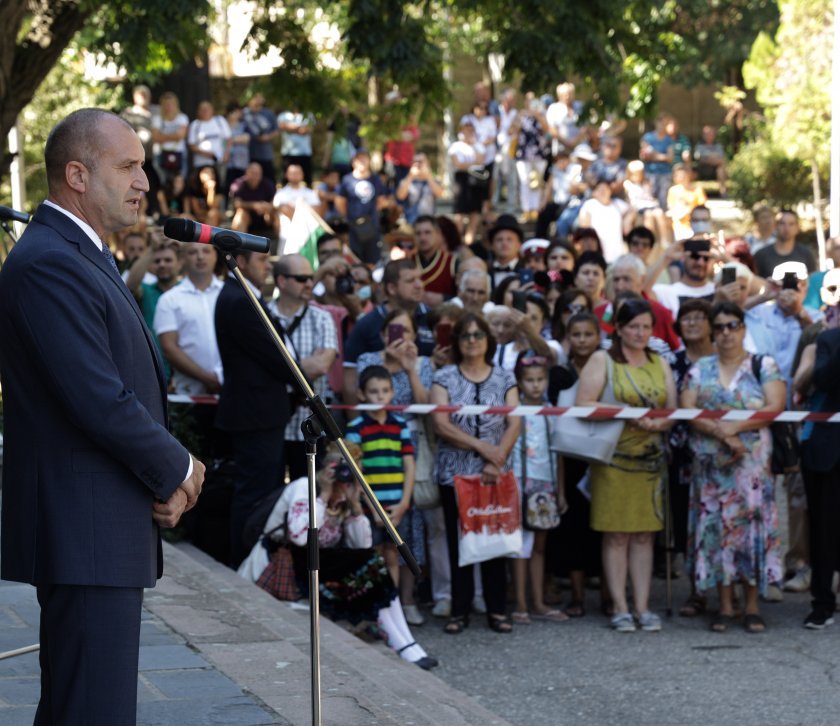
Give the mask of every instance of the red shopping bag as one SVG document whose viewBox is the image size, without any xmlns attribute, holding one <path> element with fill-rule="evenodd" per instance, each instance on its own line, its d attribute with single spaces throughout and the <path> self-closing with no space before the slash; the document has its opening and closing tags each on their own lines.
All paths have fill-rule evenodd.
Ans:
<svg viewBox="0 0 840 726">
<path fill-rule="evenodd" d="M 520 493 L 513 473 L 508 471 L 501 474 L 494 485 L 483 484 L 481 474 L 454 477 L 459 513 L 459 566 L 464 566 L 500 557 L 517 555 L 522 548 Z"/>
</svg>

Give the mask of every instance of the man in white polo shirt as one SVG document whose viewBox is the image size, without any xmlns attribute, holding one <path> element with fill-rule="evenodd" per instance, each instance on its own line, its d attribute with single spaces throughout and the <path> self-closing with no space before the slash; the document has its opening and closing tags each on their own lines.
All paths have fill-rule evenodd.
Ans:
<svg viewBox="0 0 840 726">
<path fill-rule="evenodd" d="M 159 337 L 164 355 L 172 367 L 176 393 L 192 395 L 219 392 L 222 380 L 222 367 L 216 339 L 214 316 L 216 301 L 223 284 L 214 274 L 217 255 L 215 248 L 210 245 L 188 243 L 185 247 L 183 270 L 186 276 L 180 283 L 162 295 L 155 310 L 154 329 Z"/>
</svg>

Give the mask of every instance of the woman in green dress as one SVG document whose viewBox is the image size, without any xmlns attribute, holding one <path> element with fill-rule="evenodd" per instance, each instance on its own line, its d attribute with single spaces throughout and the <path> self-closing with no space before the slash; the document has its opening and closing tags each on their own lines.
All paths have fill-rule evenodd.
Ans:
<svg viewBox="0 0 840 726">
<path fill-rule="evenodd" d="M 611 627 L 620 632 L 633 632 L 637 627 L 627 603 L 626 586 L 628 572 L 632 582 L 634 605 L 641 630 L 656 631 L 661 630 L 661 620 L 648 606 L 653 560 L 653 545 L 655 533 L 663 528 L 662 486 L 666 471 L 665 441 L 663 435 L 674 423 L 667 419 L 644 418 L 626 423 L 610 465 L 593 464 L 590 469 L 591 505 L 591 527 L 603 533 L 603 571 L 614 605 Z M 616 312 L 616 329 L 611 350 L 594 352 L 582 371 L 576 401 L 577 406 L 599 406 L 609 380 L 618 404 L 636 407 L 674 408 L 678 398 L 668 363 L 647 348 L 655 320 L 650 305 L 645 300 L 627 299 Z"/>
</svg>

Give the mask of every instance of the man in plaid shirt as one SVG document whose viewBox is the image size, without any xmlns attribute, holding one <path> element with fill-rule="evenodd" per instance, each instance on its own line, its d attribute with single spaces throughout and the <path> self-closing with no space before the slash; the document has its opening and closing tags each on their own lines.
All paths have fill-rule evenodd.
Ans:
<svg viewBox="0 0 840 726">
<path fill-rule="evenodd" d="M 300 254 L 283 255 L 274 266 L 273 273 L 280 296 L 269 308 L 282 325 L 285 335 L 285 342 L 315 391 L 325 402 L 329 402 L 333 395 L 328 385 L 327 373 L 336 357 L 338 346 L 337 333 L 331 314 L 310 304 L 314 282 L 313 271 L 310 262 Z M 306 475 L 305 445 L 300 424 L 311 414 L 296 390 L 291 390 L 291 400 L 302 403 L 294 410 L 285 432 L 285 456 L 291 481 Z"/>
</svg>

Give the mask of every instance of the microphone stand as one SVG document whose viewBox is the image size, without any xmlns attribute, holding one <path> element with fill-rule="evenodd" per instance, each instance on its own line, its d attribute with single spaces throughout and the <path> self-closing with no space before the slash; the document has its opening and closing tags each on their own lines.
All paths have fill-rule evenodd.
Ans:
<svg viewBox="0 0 840 726">
<path fill-rule="evenodd" d="M 17 243 L 17 238 L 12 228 L 9 224 L 8 220 L 4 219 L 0 219 L 0 228 L 2 228 L 11 239 L 13 243 Z"/>
<path fill-rule="evenodd" d="M 345 461 L 361 487 L 371 507 L 383 523 L 386 530 L 409 567 L 416 576 L 421 575 L 418 566 L 407 544 L 402 539 L 365 479 L 358 465 L 349 452 L 340 429 L 322 399 L 316 395 L 263 307 L 239 269 L 233 256 L 234 252 L 241 247 L 241 240 L 235 232 L 216 235 L 213 244 L 223 252 L 225 262 L 243 290 L 293 375 L 311 413 L 301 426 L 306 444 L 309 506 L 309 526 L 307 538 L 309 581 L 312 726 L 321 726 L 321 704 L 319 602 L 319 559 L 318 530 L 315 519 L 316 484 L 315 479 L 315 457 L 318 440 L 325 436 L 336 443 Z"/>
</svg>

